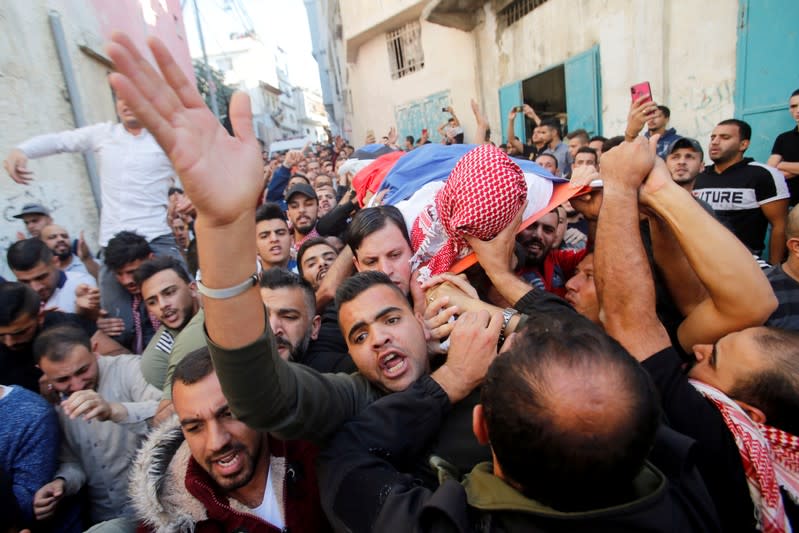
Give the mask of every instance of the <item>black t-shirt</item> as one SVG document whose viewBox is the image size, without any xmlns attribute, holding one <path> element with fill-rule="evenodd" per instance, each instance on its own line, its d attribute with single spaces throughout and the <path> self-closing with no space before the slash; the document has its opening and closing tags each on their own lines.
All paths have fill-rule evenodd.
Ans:
<svg viewBox="0 0 799 533">
<path fill-rule="evenodd" d="M 745 159 L 731 166 L 720 174 L 716 173 L 714 166 L 710 166 L 697 176 L 693 193 L 695 197 L 705 201 L 713 208 L 719 220 L 733 232 L 754 254 L 758 255 L 763 250 L 766 230 L 768 221 L 762 211 L 762 205 L 775 201 L 790 198 L 784 176 L 774 169 L 753 161 L 750 157 Z"/>
<path fill-rule="evenodd" d="M 771 153 L 776 154 L 781 156 L 784 162 L 799 162 L 799 127 L 798 127 L 782 133 L 775 140 Z M 793 206 L 799 203 L 799 177 L 786 179 L 790 194 L 790 205 Z"/>
<path fill-rule="evenodd" d="M 4 344 L 0 344 L 0 385 L 17 385 L 22 386 L 34 392 L 39 393 L 39 387 L 38 383 L 42 373 L 35 365 L 31 343 L 16 350 L 10 350 Z M 36 335 L 50 328 L 61 325 L 74 325 L 84 330 L 89 337 L 93 336 L 97 329 L 95 324 L 75 314 L 53 311 L 45 314 L 42 325 Z"/>
<path fill-rule="evenodd" d="M 681 367 L 682 361 L 674 348 L 668 347 L 645 360 L 642 364 L 652 378 L 660 394 L 664 414 L 670 427 L 696 440 L 696 462 L 716 507 L 724 531 L 757 531 L 754 516 L 754 510 L 738 448 L 719 411 L 690 384 Z"/>
</svg>

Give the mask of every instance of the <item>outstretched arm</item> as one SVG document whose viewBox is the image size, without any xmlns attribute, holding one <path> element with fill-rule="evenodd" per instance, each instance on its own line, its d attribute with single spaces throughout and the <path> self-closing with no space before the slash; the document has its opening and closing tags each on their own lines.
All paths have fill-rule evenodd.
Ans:
<svg viewBox="0 0 799 533">
<path fill-rule="evenodd" d="M 601 310 L 600 315 L 607 333 L 616 339 L 638 360 L 642 361 L 671 344 L 665 329 L 656 316 L 654 285 L 649 264 L 640 235 L 638 209 L 638 187 L 654 165 L 657 135 L 648 142 L 641 137 L 630 143 L 625 143 L 603 155 L 600 168 L 604 183 L 603 200 L 598 219 L 594 260 L 596 288 Z"/>
<path fill-rule="evenodd" d="M 156 139 L 169 157 L 197 211 L 195 230 L 199 242 L 198 250 L 204 285 L 213 288 L 229 288 L 240 284 L 253 274 L 253 256 L 254 212 L 262 187 L 262 158 L 253 130 L 249 98 L 243 93 L 234 94 L 230 106 L 230 116 L 235 136 L 230 136 L 210 111 L 194 85 L 183 73 L 162 42 L 152 37 L 147 41 L 164 79 L 139 52 L 127 36 L 115 32 L 107 50 L 119 71 L 109 76 L 111 85 L 130 104 L 137 116 Z M 240 347 L 254 342 L 264 330 L 264 312 L 258 289 L 254 286 L 239 295 L 224 299 L 205 298 L 206 327 L 209 337 L 220 346 L 228 348 Z"/>
<path fill-rule="evenodd" d="M 641 190 L 641 201 L 656 212 L 673 235 L 681 250 L 679 255 L 658 252 L 659 231 L 652 231 L 657 261 L 668 259 L 667 263 L 661 265 L 669 287 L 692 280 L 679 256 L 683 255 L 706 291 L 694 290 L 698 301 L 691 302 L 683 299 L 681 307 L 687 315 L 677 331 L 681 346 L 688 351 L 694 345 L 712 343 L 730 332 L 762 324 L 776 307 L 777 301 L 767 279 L 748 250 L 736 237 L 709 214 L 683 189 L 671 180 L 668 170 L 662 161 L 657 160 L 649 177 Z"/>
<path fill-rule="evenodd" d="M 487 137 L 489 130 L 489 125 L 487 120 L 481 111 L 480 107 L 473 98 L 470 103 L 476 122 L 477 127 L 476 130 L 474 144 L 481 144 L 488 141 Z"/>
</svg>

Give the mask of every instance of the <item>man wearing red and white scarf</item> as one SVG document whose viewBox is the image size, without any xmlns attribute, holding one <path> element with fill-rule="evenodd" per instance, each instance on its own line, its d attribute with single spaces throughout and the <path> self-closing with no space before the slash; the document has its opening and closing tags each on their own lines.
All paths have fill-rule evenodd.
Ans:
<svg viewBox="0 0 799 533">
<path fill-rule="evenodd" d="M 696 440 L 697 463 L 712 497 L 725 531 L 791 531 L 799 522 L 799 438 L 799 334 L 760 326 L 777 303 L 766 279 L 734 236 L 708 215 L 670 180 L 666 166 L 655 156 L 653 143 L 638 140 L 603 154 L 601 166 L 605 188 L 596 237 L 595 280 L 606 331 L 617 339 L 649 372 L 659 390 L 669 425 Z M 681 345 L 693 350 L 697 362 L 686 376 L 683 363 L 655 312 L 654 286 L 638 228 L 639 194 L 641 203 L 659 215 L 650 221 L 650 227 L 669 234 L 677 254 L 684 254 L 680 282 L 689 286 L 704 285 L 697 302 L 687 308 L 686 317 L 677 334 Z M 735 301 L 737 316 L 720 311 Z"/>
</svg>

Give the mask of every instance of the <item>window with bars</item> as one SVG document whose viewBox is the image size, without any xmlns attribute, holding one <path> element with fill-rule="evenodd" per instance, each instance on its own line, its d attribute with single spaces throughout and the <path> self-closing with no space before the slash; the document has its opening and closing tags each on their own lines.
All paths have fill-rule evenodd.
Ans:
<svg viewBox="0 0 799 533">
<path fill-rule="evenodd" d="M 421 27 L 419 22 L 415 21 L 387 33 L 387 46 L 392 79 L 399 79 L 424 67 L 424 55 L 421 40 Z"/>
<path fill-rule="evenodd" d="M 505 7 L 498 13 L 499 19 L 504 26 L 504 27 L 508 27 L 539 6 L 547 2 L 549 0 L 515 0 Z"/>
</svg>

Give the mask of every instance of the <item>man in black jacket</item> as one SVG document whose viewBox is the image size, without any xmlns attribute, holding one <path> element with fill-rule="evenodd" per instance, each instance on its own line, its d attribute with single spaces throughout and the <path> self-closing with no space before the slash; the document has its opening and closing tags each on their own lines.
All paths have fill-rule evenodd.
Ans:
<svg viewBox="0 0 799 533">
<path fill-rule="evenodd" d="M 449 398 L 433 379 L 424 376 L 405 391 L 380 399 L 343 427 L 320 457 L 320 492 L 326 512 L 337 530 L 358 531 L 661 531 L 666 532 L 719 531 L 713 505 L 691 460 L 693 441 L 662 427 L 658 429 L 659 409 L 652 383 L 638 363 L 597 325 L 566 308 L 555 315 L 539 317 L 492 364 L 482 386 L 481 403 L 473 409 L 473 431 L 479 442 L 491 446 L 493 461 L 476 465 L 463 483 L 447 477 L 435 492 L 421 485 L 410 475 L 401 473 L 418 460 L 452 407 Z"/>
</svg>

